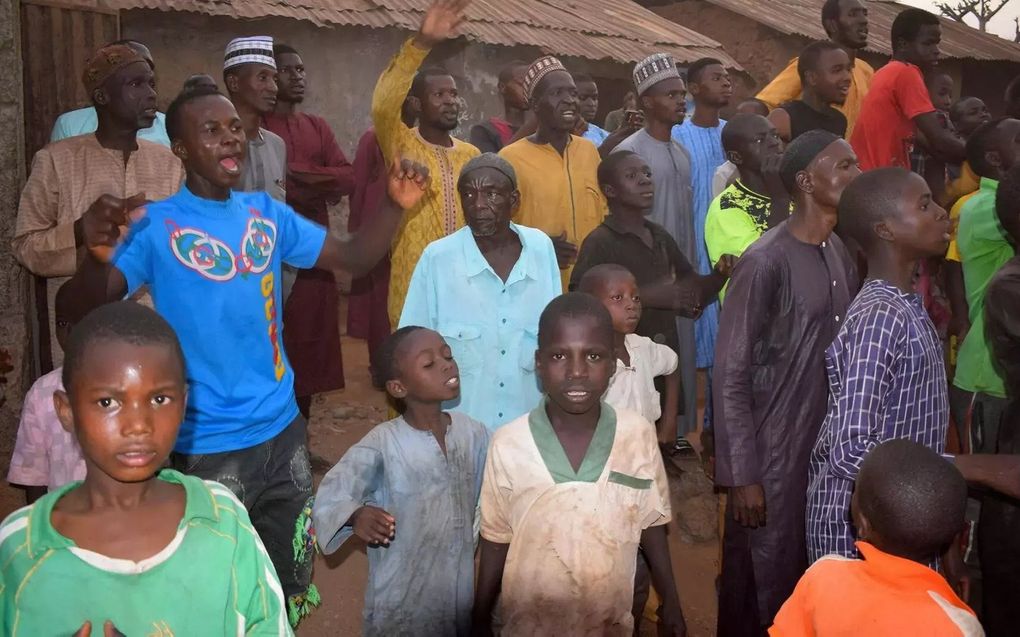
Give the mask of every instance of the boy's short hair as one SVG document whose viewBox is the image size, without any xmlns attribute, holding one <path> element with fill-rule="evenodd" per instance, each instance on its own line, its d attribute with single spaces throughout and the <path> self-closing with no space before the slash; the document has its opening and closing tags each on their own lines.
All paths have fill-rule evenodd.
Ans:
<svg viewBox="0 0 1020 637">
<path fill-rule="evenodd" d="M 624 275 L 633 277 L 633 273 L 628 269 L 621 265 L 613 263 L 606 263 L 597 265 L 586 271 L 578 283 L 577 290 L 579 292 L 594 295 L 600 285 L 602 284 L 613 275 Z"/>
<path fill-rule="evenodd" d="M 281 54 L 291 54 L 300 55 L 296 49 L 289 45 L 285 43 L 279 43 L 273 45 L 273 52 L 274 58 L 278 58 Z"/>
<path fill-rule="evenodd" d="M 123 342 L 139 346 L 163 346 L 171 349 L 180 366 L 181 381 L 185 383 L 185 363 L 182 349 L 176 333 L 167 321 L 154 310 L 133 301 L 120 301 L 100 306 L 88 314 L 72 328 L 64 359 L 62 379 L 65 390 L 70 394 L 73 390 L 75 376 L 81 366 L 82 360 L 93 344 L 100 342 Z"/>
<path fill-rule="evenodd" d="M 721 61 L 715 58 L 705 57 L 695 61 L 688 66 L 686 73 L 688 83 L 699 83 L 701 80 L 701 76 L 707 66 L 716 65 L 724 65 Z"/>
<path fill-rule="evenodd" d="M 167 135 L 171 142 L 180 139 L 182 126 L 181 117 L 181 111 L 188 102 L 203 97 L 215 95 L 226 97 L 217 88 L 203 85 L 199 85 L 183 91 L 176 96 L 167 109 L 165 116 L 165 124 Z"/>
<path fill-rule="evenodd" d="M 797 73 L 802 83 L 804 83 L 806 74 L 809 72 L 818 70 L 819 61 L 824 53 L 833 50 L 842 50 L 841 46 L 830 40 L 815 41 L 803 49 L 799 56 L 797 66 Z"/>
<path fill-rule="evenodd" d="M 1006 118 L 1001 117 L 984 123 L 974 130 L 971 136 L 967 139 L 965 149 L 967 162 L 979 177 L 991 178 L 995 176 L 995 169 L 987 162 L 986 155 L 999 141 L 995 131 Z"/>
<path fill-rule="evenodd" d="M 616 175 L 616 170 L 620 163 L 631 156 L 637 156 L 637 154 L 628 150 L 619 150 L 611 153 L 601 161 L 597 169 L 597 180 L 600 187 L 610 185 L 614 182 Z"/>
<path fill-rule="evenodd" d="M 400 346 L 412 333 L 426 328 L 414 325 L 410 325 L 399 328 L 387 337 L 373 353 L 371 359 L 371 372 L 373 387 L 384 391 L 387 382 L 397 377 L 396 353 Z"/>
<path fill-rule="evenodd" d="M 873 244 L 875 239 L 874 226 L 899 212 L 896 202 L 909 178 L 913 173 L 901 167 L 886 167 L 865 172 L 852 181 L 843 192 L 837 207 L 837 216 L 841 229 L 865 248 Z"/>
<path fill-rule="evenodd" d="M 590 74 L 582 72 L 572 72 L 571 74 L 572 78 L 576 84 L 585 83 L 592 83 L 597 85 L 596 81 Z"/>
<path fill-rule="evenodd" d="M 858 508 L 882 542 L 881 550 L 910 560 L 927 561 L 942 553 L 964 526 L 967 495 L 967 485 L 962 475 L 951 463 L 931 449 L 910 440 L 900 439 L 885 442 L 874 448 L 863 460 L 856 482 Z"/>
<path fill-rule="evenodd" d="M 901 39 L 910 42 L 916 39 L 924 26 L 940 25 L 939 18 L 930 12 L 916 8 L 909 8 L 899 13 L 894 20 L 891 29 L 890 39 L 893 49 L 896 50 Z"/>
<path fill-rule="evenodd" d="M 615 337 L 615 332 L 613 328 L 612 319 L 608 311 L 601 302 L 589 294 L 578 292 L 568 292 L 552 300 L 543 311 L 539 319 L 538 332 L 538 346 L 540 350 L 549 340 L 549 334 L 553 328 L 561 319 L 570 318 L 589 318 L 595 320 L 597 328 L 604 332 L 607 344 L 612 347 Z"/>
</svg>

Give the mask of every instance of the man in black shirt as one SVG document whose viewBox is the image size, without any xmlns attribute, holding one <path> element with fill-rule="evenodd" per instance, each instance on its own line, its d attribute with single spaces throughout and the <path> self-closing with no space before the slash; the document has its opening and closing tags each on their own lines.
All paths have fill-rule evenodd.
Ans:
<svg viewBox="0 0 1020 637">
<path fill-rule="evenodd" d="M 802 95 L 800 99 L 784 103 L 772 111 L 769 117 L 784 141 L 788 143 L 809 130 L 822 129 L 844 138 L 847 127 L 846 117 L 832 106 L 844 104 L 850 88 L 853 63 L 842 46 L 830 41 L 814 42 L 804 49 L 798 59 L 798 72 L 802 85 Z"/>
</svg>

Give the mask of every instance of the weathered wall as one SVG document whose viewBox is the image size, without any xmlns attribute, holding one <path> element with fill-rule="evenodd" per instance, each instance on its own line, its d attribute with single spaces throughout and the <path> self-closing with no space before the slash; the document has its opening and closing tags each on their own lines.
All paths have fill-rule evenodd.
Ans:
<svg viewBox="0 0 1020 637">
<path fill-rule="evenodd" d="M 25 174 L 22 99 L 22 68 L 20 48 L 19 0 L 0 0 L 0 86 L 4 87 L 0 94 L 0 376 L 4 381 L 0 386 L 0 466 L 6 467 L 13 445 L 23 395 L 29 384 L 28 277 L 15 261 L 11 249 L 18 201 Z"/>
<path fill-rule="evenodd" d="M 189 74 L 204 72 L 218 79 L 221 75 L 223 49 L 231 38 L 244 35 L 272 35 L 277 41 L 288 43 L 300 51 L 308 71 L 309 89 L 303 109 L 321 115 L 329 121 L 343 149 L 353 153 L 360 135 L 370 126 L 370 104 L 372 91 L 379 75 L 408 34 L 397 29 L 325 28 L 295 20 L 276 18 L 242 21 L 183 13 L 167 13 L 150 10 L 130 10 L 121 13 L 122 36 L 145 42 L 152 51 L 157 67 L 161 106 L 166 107 Z M 482 46 L 458 40 L 439 46 L 426 61 L 425 65 L 442 65 L 458 78 L 460 90 L 468 106 L 467 117 L 458 134 L 464 138 L 471 123 L 502 111 L 502 106 L 496 90 L 497 74 L 504 65 L 515 58 L 530 62 L 541 54 L 533 47 Z M 584 71 L 598 78 L 604 94 L 604 110 L 613 109 L 629 86 L 629 65 L 564 58 L 564 62 L 571 70 Z"/>
</svg>

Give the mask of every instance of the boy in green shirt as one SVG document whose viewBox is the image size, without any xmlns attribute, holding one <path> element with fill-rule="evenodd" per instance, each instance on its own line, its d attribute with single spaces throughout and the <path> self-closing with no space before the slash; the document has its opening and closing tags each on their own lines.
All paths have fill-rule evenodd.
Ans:
<svg viewBox="0 0 1020 637">
<path fill-rule="evenodd" d="M 76 326 L 65 355 L 62 391 L 54 392 L 54 404 L 62 426 L 76 436 L 86 461 L 86 480 L 70 484 L 11 514 L 0 526 L 0 633 L 10 637 L 60 634 L 81 637 L 96 635 L 291 635 L 278 577 L 242 504 L 224 486 L 163 468 L 175 442 L 187 400 L 184 361 L 179 341 L 170 325 L 152 310 L 127 300 L 97 308 Z"/>
<path fill-rule="evenodd" d="M 979 191 L 967 201 L 960 214 L 957 241 L 961 257 L 971 325 L 980 326 L 984 325 L 984 306 L 986 289 L 992 277 L 1015 253 L 1004 232 L 996 213 L 995 202 L 998 180 L 1016 163 L 1020 141 L 1020 119 L 998 119 L 978 127 L 967 142 L 968 162 L 981 178 Z M 975 329 L 968 332 L 960 347 L 951 396 L 952 415 L 957 423 L 964 423 L 967 408 L 972 405 L 971 432 L 971 453 L 986 453 L 994 450 L 999 421 L 1007 402 L 1003 381 L 995 369 L 983 329 Z"/>
<path fill-rule="evenodd" d="M 710 262 L 715 265 L 723 254 L 731 254 L 738 257 L 767 230 L 785 219 L 789 213 L 789 197 L 779 178 L 778 171 L 783 152 L 783 145 L 774 125 L 766 118 L 756 114 L 738 114 L 728 122 L 722 133 L 722 143 L 728 160 L 738 167 L 739 178 L 714 199 L 707 213 L 705 235 Z"/>
</svg>

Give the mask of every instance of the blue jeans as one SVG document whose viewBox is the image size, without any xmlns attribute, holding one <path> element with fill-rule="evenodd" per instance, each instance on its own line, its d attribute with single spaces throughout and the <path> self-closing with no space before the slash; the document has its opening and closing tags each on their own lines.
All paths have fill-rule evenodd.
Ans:
<svg viewBox="0 0 1020 637">
<path fill-rule="evenodd" d="M 292 623 L 306 612 L 303 605 L 304 597 L 310 590 L 313 552 L 306 536 L 311 525 L 302 523 L 303 530 L 298 530 L 298 522 L 308 517 L 306 510 L 310 511 L 312 494 L 312 476 L 307 445 L 307 421 L 300 415 L 275 437 L 251 448 L 213 454 L 171 454 L 172 468 L 187 474 L 221 483 L 233 492 L 248 510 L 253 526 L 258 533 L 276 570 L 291 613 Z M 302 551 L 296 548 L 295 538 L 302 533 Z M 293 609 L 296 605 L 301 608 L 295 617 Z"/>
</svg>

